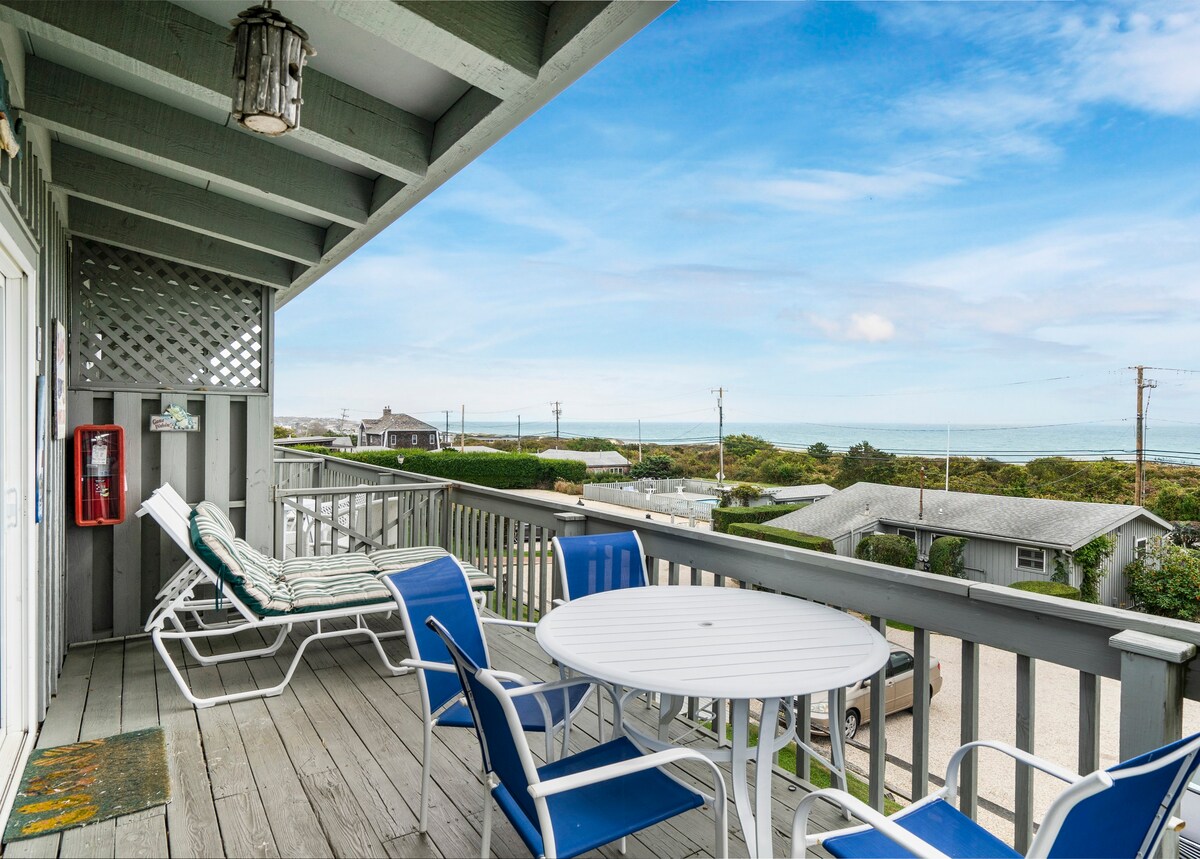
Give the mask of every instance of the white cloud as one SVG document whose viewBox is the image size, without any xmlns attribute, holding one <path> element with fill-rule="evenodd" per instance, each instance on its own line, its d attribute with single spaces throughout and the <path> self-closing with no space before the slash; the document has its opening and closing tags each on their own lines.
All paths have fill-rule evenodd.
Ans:
<svg viewBox="0 0 1200 859">
<path fill-rule="evenodd" d="M 846 335 L 848 339 L 870 342 L 884 342 L 892 339 L 895 334 L 895 325 L 891 320 L 877 313 L 870 313 L 860 314 L 856 313 L 851 315 L 849 322 L 846 328 Z"/>
<path fill-rule="evenodd" d="M 906 170 L 872 173 L 826 170 L 802 170 L 791 172 L 783 176 L 749 181 L 733 189 L 734 196 L 785 208 L 800 209 L 856 202 L 871 199 L 891 200 L 918 195 L 931 189 L 955 184 L 957 179 L 924 171 Z"/>
</svg>

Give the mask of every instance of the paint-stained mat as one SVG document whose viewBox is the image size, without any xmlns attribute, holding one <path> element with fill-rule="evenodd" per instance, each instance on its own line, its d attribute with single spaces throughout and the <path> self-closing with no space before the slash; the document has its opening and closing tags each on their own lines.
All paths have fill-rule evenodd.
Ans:
<svg viewBox="0 0 1200 859">
<path fill-rule="evenodd" d="M 169 802 L 169 778 L 163 729 L 157 727 L 35 751 L 27 763 L 3 838 L 7 842 L 44 835 L 140 811 Z"/>
</svg>

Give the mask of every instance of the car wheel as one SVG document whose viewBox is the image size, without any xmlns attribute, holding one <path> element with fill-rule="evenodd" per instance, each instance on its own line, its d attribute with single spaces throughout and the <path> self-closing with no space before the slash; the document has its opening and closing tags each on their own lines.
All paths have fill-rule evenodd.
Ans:
<svg viewBox="0 0 1200 859">
<path fill-rule="evenodd" d="M 844 737 L 848 740 L 853 739 L 856 735 L 859 727 L 860 717 L 857 710 L 851 709 L 846 712 Z"/>
</svg>

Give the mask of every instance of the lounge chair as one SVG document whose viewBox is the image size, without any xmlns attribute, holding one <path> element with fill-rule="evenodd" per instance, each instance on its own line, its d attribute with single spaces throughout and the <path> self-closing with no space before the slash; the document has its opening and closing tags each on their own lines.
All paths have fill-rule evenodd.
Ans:
<svg viewBox="0 0 1200 859">
<path fill-rule="evenodd" d="M 217 506 L 203 501 L 192 510 L 172 488 L 163 486 L 144 501 L 138 515 L 150 515 L 187 555 L 187 562 L 167 581 L 145 627 L 183 695 L 198 708 L 210 707 L 218 703 L 279 694 L 288 685 L 309 643 L 327 638 L 363 635 L 371 639 L 383 663 L 395 674 L 412 670 L 389 661 L 380 640 L 404 635 L 403 631 L 377 632 L 367 626 L 367 617 L 388 616 L 397 608 L 392 595 L 379 576 L 416 565 L 429 558 L 450 554 L 437 546 L 378 551 L 379 562 L 361 553 L 277 560 L 263 554 L 236 536 L 231 522 Z M 281 649 L 296 623 L 315 623 L 315 631 L 302 640 L 281 682 L 273 686 L 202 698 L 195 696 L 165 644 L 177 640 L 199 664 L 209 666 L 229 661 L 273 656 Z M 236 634 L 251 630 L 273 631 L 275 637 L 266 646 L 209 654 L 199 652 L 197 642 L 231 641 Z M 494 581 L 477 570 L 472 587 L 494 587 Z M 207 619 L 212 612 L 232 612 L 233 618 L 211 622 Z M 197 590 L 209 584 L 217 591 L 213 597 L 198 597 Z M 352 627 L 327 628 L 329 621 L 353 620 Z"/>
<path fill-rule="evenodd" d="M 1026 765 L 1064 781 L 1068 785 L 1049 807 L 1028 850 L 1027 856 L 1096 857 L 1152 857 L 1167 827 L 1179 829 L 1183 822 L 1170 816 L 1200 761 L 1200 733 L 1083 777 L 1027 752 L 999 742 L 979 741 L 961 746 L 951 758 L 943 788 L 887 818 L 843 791 L 832 789 L 819 790 L 802 799 L 794 817 L 792 856 L 803 857 L 807 848 L 819 845 L 836 857 L 893 857 L 903 855 L 927 857 L 1016 857 L 1020 854 L 955 808 L 959 767 L 965 755 L 975 749 L 997 750 Z M 865 821 L 867 825 L 811 835 L 807 834 L 807 822 L 815 802 L 830 801 Z"/>
<path fill-rule="evenodd" d="M 481 616 L 472 598 L 467 576 L 460 561 L 452 557 L 442 557 L 403 572 L 386 575 L 383 580 L 395 596 L 407 636 L 410 657 L 399 664 L 417 669 L 424 724 L 419 832 L 426 832 L 432 751 L 432 730 L 434 726 L 472 728 L 474 724 L 462 695 L 463 691 L 450 656 L 442 642 L 422 621 L 429 616 L 437 616 L 479 665 L 490 667 L 491 662 L 484 625 L 532 628 L 534 623 Z M 527 698 L 519 700 L 518 711 L 524 731 L 545 733 L 547 760 L 553 757 L 553 736 L 561 731 L 564 751 L 569 740 L 571 718 L 584 706 L 590 688 L 585 684 L 576 684 L 558 695 L 548 697 L 549 708 L 544 712 L 535 700 Z"/>
<path fill-rule="evenodd" d="M 680 747 L 646 755 L 625 736 L 540 766 L 536 765 L 524 733 L 519 701 L 533 696 L 544 708 L 574 684 L 597 682 L 584 676 L 534 685 L 517 677 L 481 667 L 436 618 L 431 616 L 425 623 L 438 636 L 453 659 L 480 740 L 485 775 L 484 788 L 508 818 L 534 857 L 567 859 L 619 841 L 623 852 L 625 837 L 711 801 L 715 818 L 715 856 L 728 855 L 727 807 L 724 780 L 718 766 L 698 751 Z M 692 760 L 707 767 L 713 775 L 715 799 L 700 792 L 665 770 L 666 765 Z M 491 801 L 485 805 L 481 856 L 490 856 Z"/>
</svg>

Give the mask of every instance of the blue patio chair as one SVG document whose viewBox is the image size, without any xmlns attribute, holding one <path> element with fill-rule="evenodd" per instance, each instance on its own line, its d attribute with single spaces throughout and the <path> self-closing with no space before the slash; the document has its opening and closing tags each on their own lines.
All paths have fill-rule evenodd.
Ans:
<svg viewBox="0 0 1200 859">
<path fill-rule="evenodd" d="M 395 597 L 406 632 L 410 656 L 399 664 L 417 670 L 424 723 L 423 751 L 419 830 L 426 832 L 432 749 L 433 726 L 465 728 L 474 727 L 471 715 L 462 699 L 463 691 L 450 656 L 440 638 L 427 629 L 420 620 L 431 615 L 438 617 L 479 665 L 491 665 L 483 624 L 533 628 L 532 623 L 480 616 L 466 572 L 456 558 L 448 556 L 384 577 L 383 581 Z M 569 739 L 571 717 L 584 705 L 589 687 L 584 685 L 550 697 L 546 709 L 533 699 L 522 700 L 518 717 L 524 730 L 545 733 L 547 760 L 552 757 L 554 733 L 562 732 L 564 750 Z M 521 678 L 515 676 L 506 681 L 512 685 L 523 683 Z"/>
<path fill-rule="evenodd" d="M 548 707 L 564 688 L 590 681 L 582 677 L 510 688 L 503 675 L 482 667 L 434 616 L 425 620 L 429 629 L 438 635 L 453 658 L 479 736 L 487 789 L 535 857 L 574 857 L 618 840 L 624 850 L 624 837 L 711 801 L 715 811 L 715 856 L 722 857 L 729 853 L 724 779 L 716 765 L 697 751 L 680 747 L 646 755 L 624 736 L 539 767 L 534 761 L 521 725 L 520 702 L 533 699 Z M 706 796 L 664 770 L 665 765 L 694 760 L 707 766 L 713 774 L 715 798 Z M 490 854 L 491 802 L 485 808 L 481 856 Z"/>
<path fill-rule="evenodd" d="M 796 810 L 793 829 L 793 857 L 803 856 L 807 847 L 820 844 L 835 857 L 889 857 L 913 855 L 925 857 L 1017 857 L 1021 855 L 956 809 L 958 769 L 965 755 L 977 747 L 998 750 L 1022 763 L 1061 779 L 1068 784 L 1047 811 L 1027 854 L 1031 856 L 1141 859 L 1153 855 L 1167 825 L 1182 824 L 1170 816 L 1200 761 L 1200 733 L 1083 777 L 1007 744 L 987 741 L 968 743 L 954 753 L 947 769 L 946 787 L 887 818 L 845 793 L 830 789 L 817 791 L 803 799 Z M 824 798 L 850 811 L 868 825 L 808 836 L 807 821 L 814 804 Z"/>
<path fill-rule="evenodd" d="M 650 583 L 646 570 L 646 555 L 637 531 L 619 531 L 611 534 L 588 534 L 577 537 L 555 537 L 553 541 L 555 566 L 562 584 L 562 598 L 554 602 L 559 605 L 574 599 L 623 588 L 641 588 Z M 640 693 L 635 691 L 628 693 L 614 688 L 613 693 L 622 697 L 622 707 L 626 700 Z M 616 712 L 613 713 L 613 738 L 622 731 Z M 603 727 L 605 714 L 597 703 L 596 714 Z M 565 678 L 568 672 L 560 669 L 559 676 Z M 650 703 L 650 695 L 646 692 L 646 703 Z"/>
<path fill-rule="evenodd" d="M 644 586 L 648 584 L 645 556 L 639 536 L 635 531 L 604 534 L 553 538 L 553 547 L 556 565 L 561 579 L 563 602 L 596 593 L 625 588 Z"/>
</svg>

